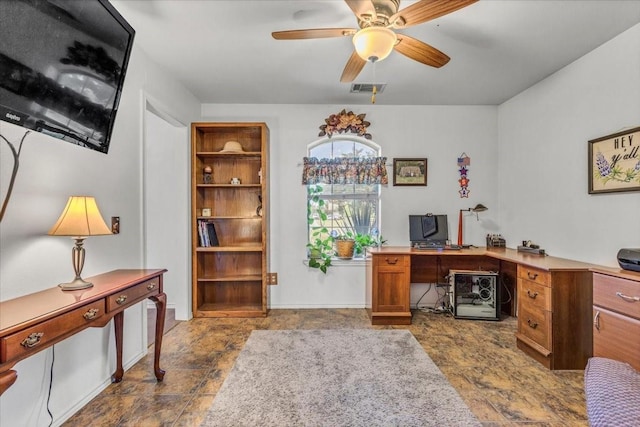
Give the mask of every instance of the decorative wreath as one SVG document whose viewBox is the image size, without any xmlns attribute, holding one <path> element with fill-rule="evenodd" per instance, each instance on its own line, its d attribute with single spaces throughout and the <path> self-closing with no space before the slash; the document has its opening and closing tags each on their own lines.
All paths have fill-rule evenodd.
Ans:
<svg viewBox="0 0 640 427">
<path fill-rule="evenodd" d="M 319 127 L 320 131 L 319 136 L 328 136 L 329 138 L 335 133 L 354 133 L 367 139 L 371 139 L 372 138 L 371 134 L 367 133 L 367 127 L 370 126 L 370 122 L 364 120 L 366 114 L 355 115 L 352 111 L 347 112 L 344 108 L 341 112 L 331 115 L 325 119 L 325 123 Z"/>
</svg>

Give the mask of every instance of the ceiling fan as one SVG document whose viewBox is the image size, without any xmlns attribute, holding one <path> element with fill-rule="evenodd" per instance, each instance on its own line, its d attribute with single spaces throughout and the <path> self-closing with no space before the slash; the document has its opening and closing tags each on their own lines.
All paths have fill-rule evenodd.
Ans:
<svg viewBox="0 0 640 427">
<path fill-rule="evenodd" d="M 394 50 L 414 60 L 433 67 L 439 68 L 446 64 L 450 59 L 447 55 L 435 48 L 421 41 L 404 34 L 397 33 L 392 30 L 411 27 L 448 14 L 472 4 L 479 0 L 421 0 L 399 11 L 400 0 L 344 0 L 358 19 L 359 30 L 354 28 L 328 28 L 279 31 L 273 32 L 272 36 L 278 40 L 313 39 L 352 36 L 355 49 L 348 60 L 341 77 L 340 82 L 352 82 L 362 70 L 367 61 L 376 62 L 384 59 Z"/>
</svg>

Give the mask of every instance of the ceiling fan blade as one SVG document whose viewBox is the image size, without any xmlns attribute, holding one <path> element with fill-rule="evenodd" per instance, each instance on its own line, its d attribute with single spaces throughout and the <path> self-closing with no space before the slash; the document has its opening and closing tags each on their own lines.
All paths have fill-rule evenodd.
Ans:
<svg viewBox="0 0 640 427">
<path fill-rule="evenodd" d="M 362 70 L 366 63 L 366 61 L 364 60 L 354 51 L 351 56 L 347 62 L 340 80 L 341 82 L 346 83 L 352 82 L 359 74 Z"/>
<path fill-rule="evenodd" d="M 399 11 L 390 17 L 389 21 L 392 28 L 405 28 L 426 22 L 448 14 L 477 2 L 479 0 L 421 0 Z"/>
<path fill-rule="evenodd" d="M 376 19 L 376 14 L 375 7 L 371 0 L 344 0 L 359 20 L 367 21 Z"/>
<path fill-rule="evenodd" d="M 449 62 L 450 57 L 437 49 L 423 42 L 409 36 L 402 34 L 397 34 L 398 41 L 394 48 L 398 52 L 414 60 L 433 67 L 439 68 Z"/>
<path fill-rule="evenodd" d="M 355 34 L 357 30 L 352 28 L 325 28 L 323 29 L 312 29 L 292 30 L 272 32 L 273 38 L 279 40 L 313 39 L 322 38 L 328 38 L 350 36 Z"/>
</svg>

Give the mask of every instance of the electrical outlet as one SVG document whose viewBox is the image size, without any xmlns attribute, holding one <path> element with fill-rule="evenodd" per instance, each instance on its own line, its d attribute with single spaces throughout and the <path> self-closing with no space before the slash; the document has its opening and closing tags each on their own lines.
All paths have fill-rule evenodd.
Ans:
<svg viewBox="0 0 640 427">
<path fill-rule="evenodd" d="M 111 217 L 111 228 L 112 234 L 119 234 L 120 232 L 120 217 Z"/>
<path fill-rule="evenodd" d="M 278 283 L 278 277 L 277 273 L 267 273 L 267 281 L 268 285 L 277 285 Z"/>
</svg>

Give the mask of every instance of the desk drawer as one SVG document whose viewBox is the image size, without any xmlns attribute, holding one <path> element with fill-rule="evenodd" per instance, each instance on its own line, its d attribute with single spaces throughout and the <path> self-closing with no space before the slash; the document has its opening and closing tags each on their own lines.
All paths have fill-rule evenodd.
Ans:
<svg viewBox="0 0 640 427">
<path fill-rule="evenodd" d="M 159 279 L 157 277 L 131 287 L 123 291 L 108 297 L 107 302 L 107 311 L 110 312 L 129 306 L 148 297 L 159 293 Z"/>
<path fill-rule="evenodd" d="M 521 279 L 518 280 L 518 285 L 517 294 L 523 304 L 532 307 L 536 307 L 543 310 L 551 311 L 551 288 L 545 286 L 529 280 Z"/>
<path fill-rule="evenodd" d="M 374 262 L 375 262 L 374 267 L 378 268 L 380 272 L 381 271 L 394 271 L 408 269 L 410 266 L 410 256 L 406 255 L 379 255 L 375 257 Z"/>
<path fill-rule="evenodd" d="M 551 351 L 551 312 L 539 309 L 535 307 L 531 307 L 526 304 L 522 304 L 520 307 L 520 311 L 518 317 L 518 332 L 534 341 L 546 349 Z"/>
<path fill-rule="evenodd" d="M 551 272 L 526 266 L 518 265 L 518 277 L 522 279 L 527 280 L 546 286 L 550 286 L 551 282 Z"/>
<path fill-rule="evenodd" d="M 640 319 L 640 282 L 594 273 L 593 278 L 593 304 L 607 308 L 614 311 Z"/>
<path fill-rule="evenodd" d="M 44 348 L 48 347 L 47 343 L 51 342 L 64 335 L 81 329 L 92 321 L 104 315 L 105 313 L 105 301 L 102 299 L 76 309 L 67 313 L 24 330 L 4 337 L 0 341 L 0 361 L 4 363 L 11 360 L 22 357 L 28 354 L 37 352 Z"/>
</svg>

